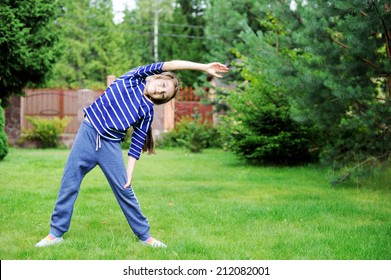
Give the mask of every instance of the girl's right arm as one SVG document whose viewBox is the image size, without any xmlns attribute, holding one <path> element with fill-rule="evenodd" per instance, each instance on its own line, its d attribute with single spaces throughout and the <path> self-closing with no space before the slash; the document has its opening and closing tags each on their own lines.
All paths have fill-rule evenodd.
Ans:
<svg viewBox="0 0 391 280">
<path fill-rule="evenodd" d="M 179 60 L 172 60 L 174 61 L 170 61 L 164 62 L 163 67 L 163 71 L 189 70 L 202 71 L 207 73 L 215 77 L 219 78 L 223 77 L 217 73 L 225 73 L 229 70 L 227 66 L 223 64 L 216 62 L 205 64 L 201 63 L 197 63 L 189 61 Z"/>
</svg>

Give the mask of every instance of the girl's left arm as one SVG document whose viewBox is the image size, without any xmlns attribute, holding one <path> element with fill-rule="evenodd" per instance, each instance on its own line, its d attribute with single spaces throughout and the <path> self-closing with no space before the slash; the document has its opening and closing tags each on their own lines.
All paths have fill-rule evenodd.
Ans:
<svg viewBox="0 0 391 280">
<path fill-rule="evenodd" d="M 179 60 L 172 60 L 174 61 L 170 61 L 164 62 L 163 67 L 163 71 L 167 71 L 188 70 L 192 70 L 205 72 L 215 77 L 219 78 L 223 77 L 217 73 L 225 73 L 229 70 L 227 66 L 218 62 L 214 62 L 206 64 L 193 62 L 189 61 Z"/>
</svg>

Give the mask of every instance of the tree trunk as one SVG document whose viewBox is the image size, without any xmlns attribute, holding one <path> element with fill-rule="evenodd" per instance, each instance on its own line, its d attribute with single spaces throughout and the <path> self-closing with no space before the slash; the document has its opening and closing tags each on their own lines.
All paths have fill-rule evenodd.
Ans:
<svg viewBox="0 0 391 280">
<path fill-rule="evenodd" d="M 386 45 L 387 57 L 391 65 L 391 30 L 387 30 L 387 29 L 385 30 L 386 34 Z M 387 78 L 388 94 L 387 98 L 391 97 L 391 74 L 388 74 Z M 385 5 L 385 9 L 387 13 L 390 13 L 391 11 L 391 5 L 390 3 L 386 3 Z"/>
</svg>

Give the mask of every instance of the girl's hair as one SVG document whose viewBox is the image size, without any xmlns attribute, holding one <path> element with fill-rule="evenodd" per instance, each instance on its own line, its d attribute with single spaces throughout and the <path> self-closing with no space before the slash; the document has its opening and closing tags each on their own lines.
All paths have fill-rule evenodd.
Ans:
<svg viewBox="0 0 391 280">
<path fill-rule="evenodd" d="M 156 79 L 162 79 L 171 80 L 173 83 L 174 87 L 174 91 L 172 95 L 164 99 L 155 99 L 151 97 L 149 97 L 152 102 L 157 105 L 160 105 L 168 102 L 172 100 L 176 96 L 179 91 L 180 87 L 180 83 L 177 77 L 174 73 L 170 72 L 163 72 L 163 73 L 152 76 Z M 152 131 L 152 127 L 150 127 L 147 133 L 147 136 L 142 151 L 144 152 L 148 152 L 148 154 L 156 154 L 154 147 L 154 141 Z"/>
<path fill-rule="evenodd" d="M 152 133 L 152 127 L 150 127 L 147 133 L 147 134 L 146 138 L 145 143 L 142 150 L 144 152 L 148 152 L 148 154 L 156 154 L 154 147 L 154 141 Z"/>
</svg>

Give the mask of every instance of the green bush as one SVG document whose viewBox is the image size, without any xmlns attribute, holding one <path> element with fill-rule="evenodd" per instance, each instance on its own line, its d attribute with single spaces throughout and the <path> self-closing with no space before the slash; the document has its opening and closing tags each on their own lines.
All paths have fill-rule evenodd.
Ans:
<svg viewBox="0 0 391 280">
<path fill-rule="evenodd" d="M 41 148 L 58 148 L 58 138 L 64 131 L 64 130 L 69 123 L 72 118 L 66 117 L 61 120 L 58 116 L 51 119 L 44 118 L 40 117 L 26 117 L 29 122 L 33 125 L 33 128 L 29 130 L 22 130 L 22 136 L 21 140 L 22 142 L 26 140 L 38 141 Z"/>
<path fill-rule="evenodd" d="M 203 123 L 197 119 L 193 120 L 190 118 L 184 118 L 178 123 L 174 129 L 164 134 L 163 134 L 162 138 L 156 143 L 161 147 L 183 147 L 187 148 L 190 152 L 197 153 L 202 151 L 202 149 L 213 147 L 220 147 L 219 134 L 217 129 L 213 127 L 213 125 L 209 123 Z"/>
<path fill-rule="evenodd" d="M 8 147 L 7 136 L 4 129 L 5 125 L 5 119 L 3 109 L 1 106 L 1 98 L 0 101 L 0 160 L 4 159 L 5 157 L 8 153 Z"/>
<path fill-rule="evenodd" d="M 290 112 L 291 108 L 287 100 L 280 96 L 275 103 L 270 102 L 267 97 L 267 93 L 263 93 L 256 88 L 247 88 L 243 91 L 232 92 L 227 100 L 231 109 L 226 115 L 221 117 L 222 126 L 219 126 L 220 132 L 224 141 L 224 147 L 234 152 L 241 157 L 251 163 L 272 164 L 283 164 L 287 165 L 304 164 L 317 159 L 317 154 L 313 151 L 316 135 L 315 129 L 311 127 L 296 121 L 291 117 Z"/>
</svg>

